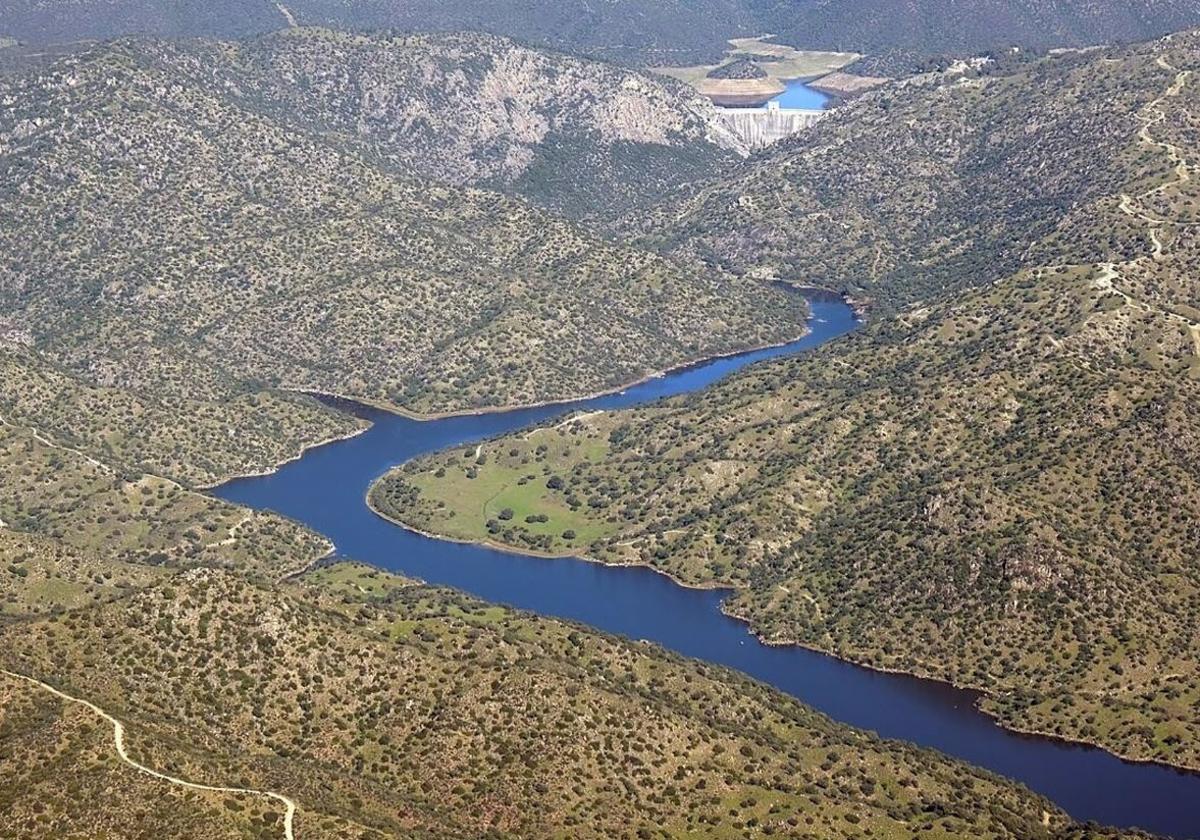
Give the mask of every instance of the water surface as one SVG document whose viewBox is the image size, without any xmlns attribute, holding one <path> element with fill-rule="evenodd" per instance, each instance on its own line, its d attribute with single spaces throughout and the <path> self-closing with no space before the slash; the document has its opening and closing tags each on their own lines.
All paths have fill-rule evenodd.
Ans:
<svg viewBox="0 0 1200 840">
<path fill-rule="evenodd" d="M 797 109 L 820 110 L 824 109 L 829 101 L 829 96 L 808 86 L 807 81 L 798 79 L 784 81 L 786 90 L 759 107 L 765 108 L 772 102 L 778 103 L 779 107 L 785 109 Z"/>
<path fill-rule="evenodd" d="M 1098 749 L 1003 731 L 974 707 L 976 695 L 936 682 L 876 672 L 799 648 L 763 646 L 742 625 L 718 612 L 722 592 L 686 589 L 647 569 L 607 567 L 583 561 L 543 559 L 432 539 L 407 531 L 372 514 L 363 501 L 370 484 L 392 466 L 420 454 L 505 433 L 568 411 L 622 408 L 699 389 L 747 365 L 770 358 L 801 353 L 852 330 L 856 322 L 849 308 L 837 300 L 814 300 L 810 335 L 789 345 L 696 365 L 608 396 L 552 406 L 423 422 L 356 405 L 354 410 L 375 422 L 363 435 L 314 449 L 272 475 L 234 480 L 213 492 L 231 501 L 288 515 L 331 538 L 341 555 L 542 614 L 577 620 L 610 632 L 653 641 L 680 653 L 736 668 L 782 690 L 842 722 L 931 747 L 1018 780 L 1057 803 L 1076 818 L 1126 827 L 1136 826 L 1182 838 L 1200 838 L 1200 776 L 1155 765 L 1126 763 Z"/>
</svg>

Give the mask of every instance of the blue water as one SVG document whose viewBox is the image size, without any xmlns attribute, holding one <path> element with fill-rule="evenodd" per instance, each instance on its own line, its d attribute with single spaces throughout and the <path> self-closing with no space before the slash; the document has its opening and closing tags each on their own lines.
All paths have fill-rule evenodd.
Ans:
<svg viewBox="0 0 1200 840">
<path fill-rule="evenodd" d="M 825 108 L 830 98 L 825 94 L 810 88 L 804 80 L 797 79 L 785 81 L 786 90 L 774 98 L 769 102 L 777 102 L 780 108 L 789 109 L 799 109 L 820 110 Z M 769 107 L 766 102 L 761 108 Z"/>
<path fill-rule="evenodd" d="M 608 396 L 554 406 L 422 422 L 359 406 L 347 406 L 375 423 L 361 436 L 315 449 L 269 476 L 235 480 L 213 491 L 223 499 L 291 516 L 333 539 L 341 555 L 539 613 L 581 621 L 606 631 L 655 642 L 684 654 L 739 669 L 790 694 L 839 721 L 931 747 L 1018 780 L 1059 804 L 1077 819 L 1146 829 L 1183 838 L 1200 838 L 1200 776 L 1155 765 L 1126 763 L 1098 749 L 1006 732 L 974 708 L 975 694 L 932 681 L 879 673 L 799 648 L 763 646 L 742 625 L 718 612 L 721 592 L 685 589 L 648 569 L 609 567 L 583 561 L 541 559 L 422 537 L 378 518 L 364 505 L 364 495 L 372 482 L 394 465 L 419 454 L 504 433 L 568 411 L 621 408 L 699 389 L 736 370 L 766 359 L 803 352 L 854 329 L 854 316 L 842 302 L 814 301 L 810 335 L 789 345 L 694 366 Z"/>
</svg>

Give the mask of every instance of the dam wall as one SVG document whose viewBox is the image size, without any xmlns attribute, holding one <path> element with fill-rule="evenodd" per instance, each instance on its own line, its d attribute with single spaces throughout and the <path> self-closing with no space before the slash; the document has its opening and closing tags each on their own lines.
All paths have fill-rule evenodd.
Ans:
<svg viewBox="0 0 1200 840">
<path fill-rule="evenodd" d="M 760 108 L 737 108 L 717 107 L 718 118 L 723 126 L 730 130 L 751 150 L 759 149 L 811 127 L 828 112 L 822 110 L 786 109 L 776 107 Z"/>
</svg>

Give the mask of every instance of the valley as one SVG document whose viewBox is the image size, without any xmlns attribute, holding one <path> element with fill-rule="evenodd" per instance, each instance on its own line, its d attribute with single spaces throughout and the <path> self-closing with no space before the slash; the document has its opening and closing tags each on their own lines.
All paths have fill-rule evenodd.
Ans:
<svg viewBox="0 0 1200 840">
<path fill-rule="evenodd" d="M 1190 802 L 1200 778 L 1165 767 L 1129 765 L 1102 751 L 1007 733 L 974 707 L 979 695 L 922 680 L 871 671 L 791 645 L 757 643 L 742 622 L 722 614 L 721 602 L 730 593 L 692 582 L 684 589 L 669 569 L 585 562 L 569 544 L 552 553 L 536 534 L 572 527 L 569 504 L 559 509 L 544 498 L 556 459 L 547 441 L 568 439 L 582 427 L 680 392 L 701 396 L 761 357 L 755 353 L 674 374 L 619 394 L 557 407 L 425 422 L 354 408 L 374 424 L 360 437 L 311 452 L 273 475 L 231 482 L 215 492 L 228 501 L 286 513 L 333 540 L 342 554 L 498 602 L 581 622 L 740 670 L 839 720 L 890 737 L 929 746 L 1015 779 L 1054 800 L 1076 817 L 1124 826 L 1136 825 L 1186 837 L 1195 830 Z M 445 514 L 477 506 L 483 498 L 501 530 L 477 535 L 459 533 L 460 544 L 392 523 L 394 480 L 374 481 L 392 463 L 441 446 L 453 454 L 445 478 L 457 472 Z M 842 303 L 813 301 L 813 332 L 801 343 L 771 353 L 785 359 L 837 339 L 855 326 L 850 312 Z M 547 450 L 528 460 L 539 480 L 511 484 L 495 494 L 496 441 L 524 440 L 529 452 Z M 528 523 L 520 498 L 549 521 Z M 511 505 L 515 515 L 504 518 L 504 505 Z M 581 530 L 570 542 L 588 538 Z M 438 523 L 439 533 L 456 533 Z M 513 429 L 512 437 L 495 437 Z"/>
<path fill-rule="evenodd" d="M 1200 250 L 1197 246 L 1200 14 L 1188 1 L 846 3 L 841 0 L 564 3 L 290 1 L 258 7 L 145 0 L 0 0 L 0 779 L 0 838 L 523 838 L 817 840 L 1200 838 L 1200 566 Z"/>
<path fill-rule="evenodd" d="M 2 87 L 9 106 L 0 116 L 0 166 L 6 199 L 0 211 L 0 321 L 16 342 L 72 376 L 170 401 L 274 402 L 290 391 L 325 391 L 424 415 L 535 403 L 603 390 L 703 356 L 789 340 L 803 319 L 803 300 L 698 264 L 618 243 L 514 196 L 401 173 L 402 161 L 387 162 L 383 142 L 343 137 L 342 91 L 337 83 L 313 102 L 311 115 L 287 106 L 288 90 L 253 92 L 247 62 L 268 60 L 259 53 L 227 59 L 243 73 L 236 93 L 216 57 L 231 50 L 144 41 L 109 44 Z M 364 63 L 413 60 L 404 44 L 354 42 L 320 32 L 287 34 L 271 44 L 273 61 L 313 61 L 308 50 L 365 49 Z M 618 87 L 609 110 L 655 113 L 695 134 L 716 129 L 643 76 L 645 89 Z M 639 120 L 640 142 L 651 156 L 675 143 Z M 595 139 L 582 114 L 561 117 L 564 129 Z M 495 154 L 490 137 L 476 134 L 461 141 L 489 159 Z M 647 185 L 646 173 L 626 172 L 619 160 L 601 170 Z M 493 68 L 477 84 L 509 85 L 509 72 Z M 524 148 L 554 147 L 554 138 L 534 132 Z M 426 158 L 432 168 L 444 165 L 440 144 Z M 305 133 L 294 124 L 319 120 L 326 128 Z M 516 148 L 501 152 L 509 160 L 529 154 Z M 691 151 L 695 135 L 678 143 Z"/>
<path fill-rule="evenodd" d="M 877 260 L 867 238 L 832 252 L 807 239 L 784 239 L 808 228 L 808 217 L 783 204 L 790 227 L 755 220 L 779 242 L 805 243 L 789 261 L 791 277 L 804 260 L 841 261 L 843 275 L 864 278 L 851 291 L 895 310 L 831 351 L 756 370 L 694 397 L 497 439 L 481 449 L 475 479 L 499 492 L 484 510 L 464 508 L 457 452 L 425 456 L 395 471 L 376 488 L 376 502 L 386 514 L 428 531 L 554 552 L 579 552 L 606 563 L 648 565 L 691 585 L 733 587 L 728 608 L 770 643 L 798 643 L 877 667 L 936 677 L 985 691 L 984 708 L 1014 728 L 1097 743 L 1125 756 L 1197 767 L 1193 651 L 1198 633 L 1188 552 L 1200 522 L 1192 418 L 1200 359 L 1195 353 L 1191 173 L 1172 132 L 1193 123 L 1189 35 L 1087 62 L 1134 63 L 1147 86 L 1118 132 L 1106 128 L 1112 151 L 1091 143 L 1088 175 L 1124 166 L 1127 181 L 1089 178 L 1063 218 L 1031 208 L 987 220 L 989 263 L 979 274 L 958 274 L 959 293 L 938 303 L 913 304 L 909 279 L 927 284 L 945 269 L 947 279 L 980 256 L 965 226 L 957 247 L 911 253 L 894 237 L 882 284 L 845 267 Z M 1043 232 L 1014 257 L 1015 273 L 981 282 L 1004 266 L 991 248 L 1003 223 Z M 993 91 L 965 80 L 952 88 L 973 108 L 1006 102 L 1004 76 Z M 990 191 L 992 209 L 1020 181 L 1009 168 L 1007 184 Z M 802 169 L 792 185 L 799 204 L 810 200 Z M 855 184 L 835 197 L 845 207 L 862 198 Z M 1043 123 L 1037 144 L 1053 142 L 1053 123 Z M 588 535 L 587 545 L 572 546 L 565 532 Z M 1070 189 L 1072 173 L 1064 170 L 1052 183 Z M 1130 213 L 1142 201 L 1155 203 L 1155 213 Z M 973 171 L 972 153 L 963 152 L 958 164 Z M 752 195 L 750 179 L 730 188 Z M 838 133 L 835 119 L 815 129 Z M 793 155 L 820 155 L 811 144 Z M 1121 96 L 1136 89 L 1127 75 Z M 1083 68 L 1068 60 L 1067 77 Z"/>
</svg>

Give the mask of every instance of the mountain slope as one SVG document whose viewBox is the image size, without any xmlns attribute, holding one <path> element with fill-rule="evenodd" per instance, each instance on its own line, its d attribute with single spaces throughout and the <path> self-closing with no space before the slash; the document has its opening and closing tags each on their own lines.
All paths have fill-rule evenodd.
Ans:
<svg viewBox="0 0 1200 840">
<path fill-rule="evenodd" d="M 306 131 L 328 134 L 409 173 L 451 183 L 513 190 L 549 207 L 581 213 L 610 212 L 623 205 L 647 203 L 673 185 L 707 175 L 733 163 L 744 150 L 719 123 L 712 105 L 688 86 L 660 76 L 518 45 L 506 39 L 472 33 L 409 36 L 355 35 L 319 29 L 293 29 L 265 37 L 233 43 L 145 44 L 143 49 L 156 49 L 156 59 L 199 83 L 234 95 L 239 104 Z"/>
<path fill-rule="evenodd" d="M 138 42 L 121 42 L 55 64 L 54 70 L 8 80 L 0 92 L 8 105 L 0 115 L 0 319 L 51 361 L 84 380 L 177 399 L 211 397 L 231 380 L 253 390 L 268 386 L 330 391 L 425 413 L 534 402 L 609 388 L 699 356 L 792 337 L 802 330 L 804 303 L 793 296 L 608 241 L 515 199 L 401 176 L 323 135 L 306 134 L 238 105 L 226 92 L 197 83 Z"/>
<path fill-rule="evenodd" d="M 900 3 L 889 0 L 819 0 L 803 4 L 784 4 L 775 11 L 775 29 L 783 41 L 810 48 L 838 49 L 849 44 L 854 50 L 871 54 L 868 65 L 904 74 L 925 57 L 945 54 L 974 55 L 1015 45 L 1034 48 L 1077 47 L 1146 40 L 1200 24 L 1200 8 L 1191 0 L 1056 0 L 1047 3 L 1016 0 L 910 0 Z"/>
<path fill-rule="evenodd" d="M 869 261 L 870 247 L 810 253 L 828 242 L 796 237 L 796 265 L 832 261 L 829 277 L 846 277 L 893 306 L 928 293 L 919 270 L 941 278 L 932 300 L 909 306 L 817 354 L 751 371 L 693 397 L 634 411 L 595 416 L 485 445 L 478 480 L 522 495 L 531 514 L 552 513 L 549 523 L 490 520 L 448 494 L 463 472 L 456 452 L 415 460 L 375 487 L 371 501 L 384 512 L 425 529 L 555 551 L 575 550 L 574 535 L 587 535 L 586 553 L 607 562 L 648 564 L 691 584 L 737 586 L 730 608 L 770 641 L 803 643 L 871 664 L 936 676 L 988 691 L 987 708 L 1009 725 L 1092 741 L 1126 755 L 1200 767 L 1200 678 L 1194 653 L 1200 646 L 1200 571 L 1193 548 L 1200 533 L 1200 437 L 1200 245 L 1197 241 L 1197 35 L 1084 58 L 1046 61 L 1008 78 L 967 88 L 906 88 L 892 110 L 914 114 L 923 100 L 969 97 L 969 113 L 1012 115 L 921 127 L 930 136 L 964 133 L 953 171 L 990 173 L 1000 186 L 937 192 L 937 218 L 951 218 L 953 236 L 904 231 L 905 271 L 880 272 L 869 288 L 853 270 Z M 1090 80 L 1077 137 L 1099 107 L 1111 108 L 1112 139 L 1096 138 L 1092 184 L 1079 177 L 1073 155 L 1038 152 L 1042 140 L 1072 134 L 1071 117 L 1030 123 L 1027 109 L 1003 109 L 1018 84 L 1029 99 L 1056 102 L 1082 77 Z M 854 115 L 865 114 L 859 149 L 844 147 L 845 171 L 891 156 L 896 179 L 922 181 L 931 159 L 923 145 L 896 146 L 888 133 L 869 134 L 876 103 L 849 111 L 833 131 L 854 135 Z M 864 229 L 887 232 L 906 212 L 894 203 L 860 204 Z M 1018 247 L 995 254 L 972 227 L 990 214 Z M 1031 149 L 1023 156 L 1006 144 L 1023 133 Z M 803 228 L 811 211 L 791 214 Z"/>
<path fill-rule="evenodd" d="M 190 779 L 283 791 L 297 802 L 297 837 L 610 837 L 654 831 L 737 838 L 745 826 L 786 835 L 801 830 L 818 839 L 900 832 L 915 819 L 936 837 L 1046 839 L 1075 836 L 1081 831 L 1051 805 L 1017 786 L 936 755 L 848 729 L 740 676 L 552 620 L 523 615 L 364 568 L 342 566 L 316 572 L 300 583 L 270 588 L 212 568 L 192 569 L 117 599 L 65 613 L 57 620 L 0 624 L 3 667 L 50 676 L 73 695 L 88 697 L 127 726 L 127 747 L 138 762 Z M 8 778 L 35 776 L 47 748 L 56 748 L 61 766 L 104 754 L 104 746 L 65 742 L 61 733 L 28 747 L 29 714 L 16 705 L 0 727 L 0 764 Z M 279 837 L 279 812 L 264 801 L 223 798 L 231 815 L 211 819 L 209 831 L 250 809 L 260 837 Z M 48 826 L 69 822 L 53 799 L 23 837 L 53 836 Z M 163 800 L 159 820 L 200 822 L 187 804 Z M 0 675 L 0 696 L 12 684 Z"/>
<path fill-rule="evenodd" d="M 719 60 L 729 38 L 774 32 L 780 41 L 805 49 L 832 49 L 870 53 L 866 64 L 895 75 L 906 75 L 931 56 L 972 55 L 1016 45 L 1040 49 L 1138 41 L 1200 24 L 1200 8 L 1191 0 L 904 0 L 670 0 L 612 0 L 603 4 L 538 0 L 498 3 L 485 0 L 299 0 L 245 4 L 183 0 L 167 5 L 140 0 L 0 0 L 0 34 L 38 44 L 134 34 L 173 36 L 242 37 L 300 24 L 360 31 L 387 29 L 411 32 L 483 31 L 592 57 L 636 64 L 689 65 Z"/>
<path fill-rule="evenodd" d="M 94 39 L 105 39 L 134 34 L 170 36 L 213 36 L 236 37 L 269 31 L 288 25 L 286 19 L 272 3 L 237 3 L 228 1 L 182 0 L 168 4 L 142 0 L 115 0 L 99 3 L 89 0 L 69 0 L 62 2 L 47 0 L 4 0 L 0 5 L 0 34 L 34 44 L 58 43 Z"/>
<path fill-rule="evenodd" d="M 917 300 L 995 281 L 1027 263 L 1030 247 L 1041 249 L 1038 260 L 1120 259 L 1138 251 L 1142 234 L 1118 215 L 1109 229 L 1079 228 L 1072 220 L 1114 211 L 1120 187 L 1142 151 L 1130 147 L 1142 125 L 1136 115 L 1172 80 L 1172 74 L 1136 51 L 1097 55 L 1069 55 L 1028 62 L 1018 58 L 985 66 L 982 72 L 928 74 L 860 98 L 834 112 L 804 134 L 776 145 L 770 154 L 751 159 L 722 180 L 684 190 L 655 213 L 637 214 L 626 226 L 657 247 L 714 261 L 740 272 L 841 289 L 888 310 Z"/>
<path fill-rule="evenodd" d="M 356 433 L 366 424 L 328 409 L 309 398 L 278 391 L 260 391 L 240 385 L 231 377 L 219 377 L 208 394 L 195 390 L 124 389 L 112 386 L 112 362 L 97 374 L 98 384 L 59 368 L 25 345 L 0 343 L 0 423 L 36 429 L 38 433 L 103 460 L 128 473 L 149 472 L 192 484 L 213 484 L 232 476 L 251 473 L 292 458 L 308 445 Z M 189 364 L 180 372 L 183 377 L 210 371 L 200 364 Z"/>
<path fill-rule="evenodd" d="M 240 37 L 284 28 L 295 23 L 358 31 L 384 29 L 421 32 L 486 31 L 536 44 L 612 60 L 692 62 L 721 55 L 727 38 L 740 34 L 754 34 L 759 28 L 741 0 L 617 0 L 600 5 L 578 0 L 551 3 L 544 0 L 498 3 L 476 0 L 398 2 L 394 0 L 296 0 L 281 4 L 266 2 L 255 4 L 182 0 L 167 7 L 147 0 L 113 0 L 101 4 L 94 0 L 3 0 L 0 4 L 0 33 L 37 44 L 136 34 L 168 36 Z"/>
<path fill-rule="evenodd" d="M 281 820 L 270 808 L 252 799 L 189 791 L 155 780 L 121 763 L 112 749 L 112 727 L 86 709 L 48 697 L 45 691 L 19 679 L 0 673 L 0 740 L 6 751 L 0 762 L 8 782 L 0 806 L 7 835 L 28 837 L 108 836 L 202 837 L 226 840 L 263 836 L 278 836 Z"/>
</svg>

